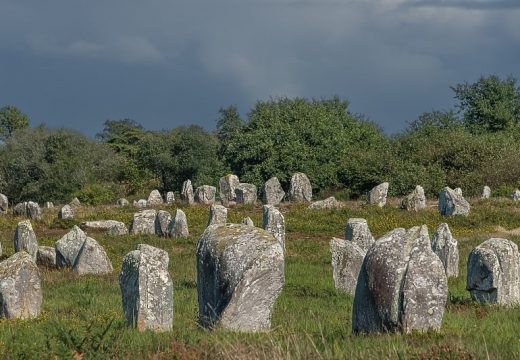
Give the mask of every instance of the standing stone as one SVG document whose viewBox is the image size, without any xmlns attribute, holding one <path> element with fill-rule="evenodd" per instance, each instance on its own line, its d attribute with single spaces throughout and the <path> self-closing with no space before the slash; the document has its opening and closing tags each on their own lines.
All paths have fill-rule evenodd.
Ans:
<svg viewBox="0 0 520 360">
<path fill-rule="evenodd" d="M 235 189 L 235 194 L 236 196 L 235 200 L 237 204 L 255 204 L 257 200 L 257 189 L 255 185 L 246 183 L 240 183 Z"/>
<path fill-rule="evenodd" d="M 113 268 L 111 262 L 102 246 L 97 243 L 94 239 L 87 237 L 82 247 L 79 252 L 72 269 L 73 272 L 79 275 L 92 274 L 108 274 L 113 272 Z"/>
<path fill-rule="evenodd" d="M 86 234 L 78 227 L 74 226 L 71 230 L 55 243 L 56 255 L 56 266 L 59 268 L 67 267 L 72 268 L 81 249 L 83 245 L 87 238 Z"/>
<path fill-rule="evenodd" d="M 210 205 L 214 203 L 215 201 L 216 188 L 212 186 L 207 185 L 203 185 L 196 188 L 194 197 L 194 201 L 200 204 Z"/>
<path fill-rule="evenodd" d="M 147 202 L 147 206 L 155 206 L 162 205 L 163 203 L 163 199 L 159 191 L 157 190 L 152 190 L 150 194 L 149 195 Z"/>
<path fill-rule="evenodd" d="M 230 174 L 220 178 L 219 184 L 220 186 L 220 191 L 219 195 L 223 205 L 228 207 L 232 203 L 236 201 L 236 195 L 235 191 L 240 183 L 239 178 L 235 175 Z"/>
<path fill-rule="evenodd" d="M 354 299 L 352 327 L 354 333 L 395 332 L 401 331 L 407 333 L 415 330 L 420 331 L 439 330 L 441 325 L 448 294 L 447 278 L 442 263 L 438 257 L 432 250 L 426 226 L 412 228 L 407 231 L 403 229 L 396 229 L 377 240 L 367 253 L 360 271 Z"/>
<path fill-rule="evenodd" d="M 478 246 L 471 251 L 469 255 L 467 269 L 467 289 L 470 291 L 472 299 L 481 303 L 495 303 L 501 305 L 516 305 L 520 303 L 520 261 L 518 249 L 516 244 L 506 239 L 496 238 L 491 238 Z"/>
<path fill-rule="evenodd" d="M 27 202 L 23 202 L 16 204 L 13 209 L 13 215 L 16 216 L 20 216 L 27 217 Z"/>
<path fill-rule="evenodd" d="M 168 237 L 189 237 L 189 231 L 188 227 L 187 218 L 185 214 L 181 209 L 177 209 L 174 219 L 170 223 L 168 231 Z"/>
<path fill-rule="evenodd" d="M 427 205 L 424 190 L 421 185 L 417 185 L 414 191 L 408 195 L 403 199 L 401 204 L 401 208 L 410 211 L 414 211 L 416 212 L 420 210 L 425 209 Z"/>
<path fill-rule="evenodd" d="M 519 201 L 520 199 L 520 191 L 519 189 L 515 189 L 511 195 L 512 200 L 515 202 Z"/>
<path fill-rule="evenodd" d="M 247 217 L 242 219 L 241 224 L 247 225 L 250 226 L 254 226 L 254 224 L 251 218 L 249 217 Z"/>
<path fill-rule="evenodd" d="M 483 191 L 482 189 L 482 194 L 481 198 L 484 199 L 489 199 L 491 196 L 491 190 L 489 186 L 484 186 Z"/>
<path fill-rule="evenodd" d="M 345 229 L 345 239 L 354 243 L 357 245 L 366 253 L 371 246 L 375 243 L 375 240 L 371 233 L 366 220 L 362 218 L 350 218 L 347 222 Z"/>
<path fill-rule="evenodd" d="M 446 216 L 460 215 L 467 216 L 469 215 L 470 208 L 470 204 L 466 201 L 462 195 L 462 190 L 458 188 L 454 190 L 446 186 L 439 194 L 439 201 L 438 208 L 441 215 Z"/>
<path fill-rule="evenodd" d="M 290 183 L 290 187 L 289 191 L 287 195 L 290 201 L 299 202 L 311 202 L 312 198 L 312 189 L 311 184 L 307 176 L 303 173 L 296 173 L 292 175 Z"/>
<path fill-rule="evenodd" d="M 194 203 L 194 194 L 193 187 L 190 179 L 183 182 L 180 198 L 184 201 L 191 205 Z"/>
<path fill-rule="evenodd" d="M 336 289 L 349 294 L 354 295 L 359 274 L 366 252 L 359 246 L 355 243 L 351 241 L 336 238 L 332 238 L 330 242 L 331 261 L 333 270 L 333 278 Z"/>
<path fill-rule="evenodd" d="M 130 231 L 131 234 L 155 234 L 155 230 L 156 210 L 152 209 L 147 209 L 134 214 L 132 225 Z"/>
<path fill-rule="evenodd" d="M 112 236 L 119 236 L 126 235 L 130 232 L 129 231 L 125 224 L 121 222 L 116 222 L 107 229 L 106 234 Z"/>
<path fill-rule="evenodd" d="M 212 205 L 210 208 L 209 217 L 207 226 L 218 224 L 226 224 L 227 220 L 227 208 L 221 205 Z"/>
<path fill-rule="evenodd" d="M 284 217 L 281 212 L 272 205 L 263 205 L 263 229 L 271 233 L 277 240 L 280 244 L 283 250 L 285 251 L 285 221 Z"/>
<path fill-rule="evenodd" d="M 70 206 L 75 207 L 80 207 L 81 205 L 81 204 L 80 200 L 76 197 L 74 199 L 73 198 L 69 204 Z"/>
<path fill-rule="evenodd" d="M 119 200 L 118 198 L 117 205 L 122 207 L 130 205 L 129 204 L 129 203 L 127 199 L 125 198 L 120 198 Z"/>
<path fill-rule="evenodd" d="M 284 258 L 283 249 L 273 235 L 266 231 L 261 229 L 239 224 L 210 225 L 202 235 L 197 246 L 197 282 L 200 324 L 204 327 L 211 328 L 219 325 L 225 329 L 250 332 L 265 331 L 270 328 L 273 306 L 281 292 L 284 284 Z"/>
<path fill-rule="evenodd" d="M 336 200 L 334 196 L 329 197 L 329 198 L 311 203 L 311 205 L 309 205 L 308 209 L 314 210 L 331 209 L 336 209 L 340 207 L 340 203 Z"/>
<path fill-rule="evenodd" d="M 73 219 L 74 217 L 74 213 L 72 207 L 69 205 L 64 205 L 60 210 L 58 214 L 58 218 L 64 220 L 69 219 Z"/>
<path fill-rule="evenodd" d="M 49 268 L 56 268 L 56 251 L 54 247 L 44 246 L 39 246 L 36 261 L 37 265 L 42 266 Z"/>
<path fill-rule="evenodd" d="M 168 228 L 170 224 L 171 220 L 171 215 L 168 211 L 160 210 L 157 213 L 155 221 L 155 234 L 166 237 L 168 233 Z"/>
<path fill-rule="evenodd" d="M 135 327 L 140 331 L 148 329 L 155 331 L 167 331 L 172 328 L 174 311 L 173 296 L 173 283 L 168 271 L 169 256 L 166 251 L 144 244 L 138 244 L 137 249 L 127 254 L 123 260 L 119 281 L 122 297 L 123 308 L 128 325 Z"/>
<path fill-rule="evenodd" d="M 133 200 L 133 205 L 138 208 L 144 208 L 148 206 L 147 201 L 146 199 L 140 199 L 137 201 Z"/>
<path fill-rule="evenodd" d="M 273 205 L 278 205 L 284 198 L 285 194 L 279 181 L 277 177 L 273 177 L 266 181 L 262 189 L 263 199 L 264 204 Z"/>
<path fill-rule="evenodd" d="M 384 182 L 374 187 L 369 193 L 369 204 L 373 204 L 382 207 L 386 204 L 388 191 L 389 187 L 389 183 L 388 182 Z"/>
<path fill-rule="evenodd" d="M 8 209 L 8 199 L 6 195 L 2 194 L 0 194 L 0 213 L 6 213 Z"/>
<path fill-rule="evenodd" d="M 26 206 L 27 212 L 27 216 L 29 219 L 36 220 L 41 220 L 42 218 L 42 213 L 38 203 L 33 202 L 29 201 L 28 203 L 27 201 L 27 208 Z"/>
<path fill-rule="evenodd" d="M 45 202 L 44 204 L 44 208 L 49 209 L 50 209 L 54 208 L 54 204 L 51 202 Z"/>
<path fill-rule="evenodd" d="M 25 251 L 36 261 L 37 254 L 38 250 L 38 244 L 35 232 L 34 232 L 30 220 L 25 220 L 18 223 L 15 233 L 14 238 L 14 248 L 15 252 Z"/>
<path fill-rule="evenodd" d="M 39 270 L 32 256 L 23 251 L 16 253 L 4 261 L 0 262 L 0 297 L 1 301 L 0 312 L 0 317 L 4 317 L 8 319 L 28 319 L 38 317 L 42 301 L 41 283 Z"/>
<path fill-rule="evenodd" d="M 458 277 L 459 255 L 456 239 L 453 238 L 451 232 L 447 223 L 442 223 L 437 228 L 432 239 L 432 249 L 439 257 L 444 266 L 447 277 Z"/>
<path fill-rule="evenodd" d="M 174 204 L 175 200 L 174 192 L 173 191 L 169 191 L 168 193 L 167 191 L 166 198 L 166 203 L 170 205 L 173 204 Z"/>
</svg>

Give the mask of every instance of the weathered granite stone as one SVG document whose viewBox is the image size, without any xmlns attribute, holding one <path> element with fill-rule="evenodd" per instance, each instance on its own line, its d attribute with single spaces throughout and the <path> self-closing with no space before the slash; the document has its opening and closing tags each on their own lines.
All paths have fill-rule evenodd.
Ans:
<svg viewBox="0 0 520 360">
<path fill-rule="evenodd" d="M 160 210 L 157 213 L 155 220 L 155 234 L 166 237 L 168 234 L 168 228 L 170 224 L 172 218 L 170 213 L 168 211 Z"/>
<path fill-rule="evenodd" d="M 0 213 L 6 213 L 8 209 L 8 199 L 6 195 L 2 194 L 0 194 Z"/>
<path fill-rule="evenodd" d="M 81 204 L 80 200 L 76 197 L 74 199 L 73 198 L 69 204 L 69 205 L 73 207 L 77 207 L 81 206 Z"/>
<path fill-rule="evenodd" d="M 175 196 L 173 191 L 168 191 L 166 195 L 166 203 L 170 205 L 175 203 Z"/>
<path fill-rule="evenodd" d="M 308 208 L 312 210 L 331 209 L 336 209 L 340 207 L 340 203 L 336 200 L 334 196 L 329 197 L 329 198 L 311 203 Z"/>
<path fill-rule="evenodd" d="M 495 238 L 491 238 L 478 246 L 471 251 L 469 255 L 467 269 L 467 288 L 470 292 L 473 299 L 481 303 L 495 303 L 501 305 L 515 305 L 520 303 L 520 259 L 517 245 L 507 239 Z"/>
<path fill-rule="evenodd" d="M 147 202 L 148 201 L 144 199 L 140 199 L 137 201 L 133 200 L 133 206 L 139 208 L 144 208 L 148 206 Z"/>
<path fill-rule="evenodd" d="M 371 233 L 366 220 L 362 218 L 350 218 L 347 222 L 345 229 L 345 239 L 351 241 L 357 245 L 366 253 L 371 246 L 375 243 L 375 240 Z"/>
<path fill-rule="evenodd" d="M 51 268 L 56 268 L 56 251 L 54 247 L 44 246 L 39 246 L 36 261 L 37 265 L 46 267 Z"/>
<path fill-rule="evenodd" d="M 247 217 L 242 219 L 241 224 L 247 225 L 250 226 L 254 226 L 254 224 L 251 218 L 249 217 Z"/>
<path fill-rule="evenodd" d="M 42 301 L 40 274 L 33 257 L 25 252 L 21 251 L 16 253 L 4 261 L 0 262 L 0 297 L 1 301 L 0 312 L 0 317 L 4 317 L 8 319 L 28 319 L 38 317 Z"/>
<path fill-rule="evenodd" d="M 303 173 L 296 173 L 292 175 L 290 183 L 290 188 L 288 194 L 287 193 L 288 200 L 296 202 L 311 202 L 312 198 L 312 189 L 311 184 L 307 176 Z"/>
<path fill-rule="evenodd" d="M 448 293 L 447 278 L 442 263 L 432 250 L 426 226 L 412 228 L 407 231 L 403 229 L 396 229 L 379 239 L 375 243 L 368 251 L 363 262 L 358 279 L 353 307 L 353 316 L 352 325 L 354 333 L 393 332 L 401 331 L 407 333 L 413 331 L 439 330 L 441 325 Z"/>
<path fill-rule="evenodd" d="M 15 252 L 25 251 L 36 261 L 37 254 L 38 250 L 38 244 L 37 240 L 36 235 L 29 220 L 25 220 L 18 223 L 15 233 L 14 238 L 14 248 Z"/>
<path fill-rule="evenodd" d="M 515 202 L 520 200 L 520 191 L 519 189 L 515 189 L 511 195 L 512 200 Z"/>
<path fill-rule="evenodd" d="M 209 328 L 219 326 L 225 329 L 250 332 L 263 331 L 270 329 L 273 306 L 281 292 L 284 284 L 284 256 L 282 247 L 272 234 L 261 229 L 239 224 L 210 225 L 202 235 L 197 246 L 197 274 L 199 313 L 199 320 L 201 325 Z"/>
<path fill-rule="evenodd" d="M 155 228 L 156 210 L 152 209 L 147 209 L 134 214 L 133 220 L 130 231 L 131 234 L 155 234 Z"/>
<path fill-rule="evenodd" d="M 483 187 L 482 194 L 481 198 L 484 199 L 489 199 L 491 196 L 491 191 L 490 187 L 486 185 L 486 186 Z"/>
<path fill-rule="evenodd" d="M 388 191 L 389 187 L 389 183 L 388 182 L 384 182 L 374 187 L 369 193 L 369 204 L 373 204 L 382 207 L 386 204 Z"/>
<path fill-rule="evenodd" d="M 207 185 L 203 185 L 198 187 L 197 187 L 195 191 L 194 200 L 196 203 L 210 205 L 215 203 L 215 200 L 216 188 L 212 186 Z"/>
<path fill-rule="evenodd" d="M 168 230 L 168 237 L 189 237 L 189 231 L 188 227 L 187 218 L 185 214 L 181 209 L 177 209 L 175 216 L 170 223 Z"/>
<path fill-rule="evenodd" d="M 51 209 L 55 207 L 54 206 L 53 202 L 47 202 L 49 201 L 45 202 L 43 207 L 47 209 Z"/>
<path fill-rule="evenodd" d="M 82 222 L 79 227 L 83 230 L 102 231 L 107 231 L 113 227 L 116 226 L 126 228 L 125 224 L 122 222 L 114 220 L 98 220 L 94 221 L 90 221 Z"/>
<path fill-rule="evenodd" d="M 127 199 L 125 198 L 120 198 L 119 200 L 118 198 L 117 205 L 122 207 L 125 206 L 129 206 L 129 203 Z"/>
<path fill-rule="evenodd" d="M 228 209 L 222 205 L 212 205 L 210 208 L 209 217 L 207 226 L 218 224 L 225 224 L 227 221 L 227 211 Z"/>
<path fill-rule="evenodd" d="M 16 204 L 13 209 L 13 215 L 16 216 L 20 216 L 27 217 L 27 202 L 23 202 Z"/>
<path fill-rule="evenodd" d="M 255 204 L 257 200 L 257 189 L 255 185 L 246 183 L 240 183 L 235 189 L 235 196 L 236 194 L 235 200 L 237 204 Z"/>
<path fill-rule="evenodd" d="M 159 191 L 155 189 L 156 190 L 152 190 L 147 200 L 147 206 L 155 206 L 162 205 L 163 203 L 163 199 Z"/>
<path fill-rule="evenodd" d="M 441 215 L 446 216 L 460 215 L 467 216 L 469 215 L 470 208 L 470 204 L 466 201 L 462 195 L 462 192 L 460 188 L 453 190 L 449 187 L 445 187 L 439 194 L 439 201 L 438 208 Z"/>
<path fill-rule="evenodd" d="M 187 180 L 183 182 L 182 188 L 180 196 L 182 200 L 186 202 L 190 205 L 194 203 L 194 192 L 191 180 Z"/>
<path fill-rule="evenodd" d="M 122 297 L 123 308 L 128 325 L 136 327 L 140 332 L 148 329 L 155 331 L 166 331 L 172 329 L 174 311 L 173 294 L 173 283 L 168 272 L 169 257 L 166 251 L 144 244 L 139 244 L 137 249 L 127 254 L 123 260 L 119 281 Z"/>
<path fill-rule="evenodd" d="M 219 195 L 223 205 L 225 206 L 229 206 L 231 202 L 236 202 L 236 195 L 235 191 L 240 183 L 239 178 L 235 175 L 229 174 L 219 179 L 221 180 L 219 182 L 220 190 Z"/>
<path fill-rule="evenodd" d="M 456 239 L 453 238 L 451 232 L 447 223 L 442 223 L 437 228 L 432 238 L 432 249 L 439 257 L 444 266 L 447 277 L 458 277 L 459 255 Z"/>
<path fill-rule="evenodd" d="M 351 295 L 354 295 L 359 274 L 366 252 L 359 246 L 355 243 L 351 241 L 336 238 L 332 238 L 330 245 L 330 249 L 332 261 L 333 277 L 336 289 L 347 293 Z"/>
<path fill-rule="evenodd" d="M 272 205 L 263 205 L 263 229 L 273 234 L 280 244 L 285 252 L 285 221 L 284 217 L 281 212 Z"/>
<path fill-rule="evenodd" d="M 55 243 L 56 255 L 56 266 L 59 268 L 68 267 L 72 268 L 81 249 L 87 237 L 85 233 L 78 227 L 74 226 L 71 230 Z"/>
<path fill-rule="evenodd" d="M 285 194 L 279 181 L 277 177 L 273 177 L 266 181 L 262 189 L 262 193 L 263 195 L 262 199 L 264 204 L 273 205 L 278 205 L 284 198 Z"/>
<path fill-rule="evenodd" d="M 129 231 L 125 224 L 121 222 L 117 222 L 117 224 L 114 224 L 107 229 L 106 234 L 112 236 L 119 236 L 126 235 L 130 232 Z"/>
<path fill-rule="evenodd" d="M 401 208 L 410 211 L 414 211 L 416 212 L 420 210 L 425 209 L 427 205 L 424 190 L 421 185 L 417 185 L 414 191 L 408 195 L 403 199 L 401 204 Z"/>
<path fill-rule="evenodd" d="M 113 272 L 113 268 L 111 262 L 102 246 L 97 243 L 94 239 L 87 237 L 82 247 L 79 252 L 72 269 L 73 272 L 79 275 L 90 274 L 107 274 Z"/>
<path fill-rule="evenodd" d="M 58 218 L 63 220 L 68 219 L 73 219 L 74 217 L 74 212 L 71 206 L 69 205 L 64 205 L 60 210 L 58 214 Z"/>
<path fill-rule="evenodd" d="M 38 203 L 33 202 L 29 201 L 28 203 L 27 201 L 27 216 L 29 219 L 36 220 L 41 220 L 42 218 L 42 212 L 38 204 Z"/>
</svg>

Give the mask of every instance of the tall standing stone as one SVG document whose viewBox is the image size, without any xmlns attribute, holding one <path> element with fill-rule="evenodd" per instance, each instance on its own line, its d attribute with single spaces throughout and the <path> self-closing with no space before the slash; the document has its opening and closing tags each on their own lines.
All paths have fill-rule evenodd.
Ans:
<svg viewBox="0 0 520 360">
<path fill-rule="evenodd" d="M 489 199 L 491 196 L 491 191 L 490 187 L 486 185 L 486 186 L 483 187 L 481 198 L 484 199 Z"/>
<path fill-rule="evenodd" d="M 219 182 L 220 190 L 219 195 L 223 205 L 227 207 L 232 203 L 236 201 L 236 195 L 235 191 L 240 183 L 238 176 L 231 174 L 221 177 Z"/>
<path fill-rule="evenodd" d="M 182 200 L 186 202 L 190 205 L 194 203 L 194 192 L 191 180 L 187 180 L 183 182 L 182 188 L 180 196 Z"/>
<path fill-rule="evenodd" d="M 73 219 L 74 217 L 74 212 L 71 206 L 69 205 L 64 205 L 60 210 L 58 214 L 58 218 L 64 220 L 69 219 Z"/>
<path fill-rule="evenodd" d="M 237 204 L 255 204 L 257 200 L 257 189 L 255 185 L 246 183 L 240 183 L 235 189 L 235 196 L 236 194 L 235 200 Z"/>
<path fill-rule="evenodd" d="M 8 209 L 8 199 L 6 195 L 2 194 L 0 194 L 0 213 L 6 213 Z"/>
<path fill-rule="evenodd" d="M 263 205 L 263 229 L 273 234 L 284 250 L 285 252 L 285 221 L 284 217 L 281 212 L 272 205 Z"/>
<path fill-rule="evenodd" d="M 460 215 L 467 216 L 469 215 L 470 208 L 470 204 L 466 201 L 462 195 L 462 190 L 458 188 L 454 190 L 446 186 L 439 194 L 439 201 L 438 208 L 441 215 L 446 216 Z"/>
<path fill-rule="evenodd" d="M 250 332 L 263 331 L 270 329 L 273 306 L 281 292 L 284 284 L 284 257 L 282 247 L 272 234 L 261 229 L 239 224 L 210 225 L 202 235 L 197 246 L 197 275 L 199 311 L 199 322 L 204 327 L 211 328 L 218 325 L 225 329 Z"/>
<path fill-rule="evenodd" d="M 366 220 L 362 218 L 350 218 L 347 222 L 345 229 L 345 239 L 352 242 L 356 244 L 366 253 L 371 246 L 375 243 L 375 240 L 371 233 Z"/>
<path fill-rule="evenodd" d="M 78 227 L 74 226 L 72 229 L 55 243 L 56 255 L 56 266 L 59 268 L 67 267 L 72 268 L 81 249 L 83 245 L 87 238 L 86 234 Z"/>
<path fill-rule="evenodd" d="M 459 257 L 457 242 L 452 236 L 451 232 L 447 223 L 442 223 L 437 228 L 432 238 L 432 249 L 439 257 L 445 269 L 447 277 L 458 277 Z"/>
<path fill-rule="evenodd" d="M 168 230 L 168 236 L 176 238 L 177 237 L 189 237 L 189 232 L 187 218 L 185 214 L 181 209 L 177 209 L 175 216 L 170 223 Z"/>
<path fill-rule="evenodd" d="M 97 243 L 94 239 L 87 237 L 82 246 L 79 252 L 72 269 L 73 272 L 79 275 L 92 274 L 108 274 L 113 272 L 113 268 L 110 260 L 103 247 Z"/>
<path fill-rule="evenodd" d="M 170 205 L 175 203 L 175 196 L 173 191 L 168 191 L 166 195 L 166 203 Z"/>
<path fill-rule="evenodd" d="M 369 204 L 378 205 L 376 206 L 382 207 L 386 204 L 388 191 L 389 187 L 389 183 L 388 182 L 384 182 L 374 187 L 369 193 Z"/>
<path fill-rule="evenodd" d="M 215 200 L 216 188 L 212 186 L 207 185 L 203 185 L 196 188 L 194 197 L 194 201 L 200 204 L 210 205 L 215 203 Z"/>
<path fill-rule="evenodd" d="M 156 190 L 152 190 L 147 200 L 147 206 L 158 206 L 163 204 L 163 199 L 159 191 L 155 189 Z"/>
<path fill-rule="evenodd" d="M 18 223 L 15 233 L 14 238 L 14 246 L 15 252 L 25 251 L 36 261 L 38 250 L 38 244 L 37 240 L 36 235 L 29 220 L 25 220 Z"/>
<path fill-rule="evenodd" d="M 495 303 L 501 305 L 515 305 L 520 303 L 520 257 L 517 245 L 507 239 L 495 238 L 491 238 L 478 246 L 471 251 L 469 255 L 467 267 L 467 288 L 470 292 L 472 299 L 481 303 Z"/>
<path fill-rule="evenodd" d="M 166 251 L 144 244 L 139 244 L 137 249 L 127 254 L 123 260 L 119 281 L 122 297 L 123 310 L 128 324 L 142 331 L 149 329 L 153 331 L 167 331 L 172 328 L 174 311 L 173 294 L 173 283 L 168 271 L 169 256 Z"/>
<path fill-rule="evenodd" d="M 307 176 L 303 173 L 296 173 L 292 175 L 290 183 L 290 187 L 289 191 L 287 195 L 290 201 L 301 202 L 312 202 L 312 189 L 310 181 Z"/>
<path fill-rule="evenodd" d="M 40 274 L 33 257 L 25 252 L 21 251 L 16 253 L 4 261 L 0 262 L 0 297 L 1 301 L 0 312 L 0 317 L 4 317 L 8 319 L 28 319 L 37 317 L 39 315 L 42 301 L 42 296 Z"/>
<path fill-rule="evenodd" d="M 218 224 L 226 224 L 227 220 L 227 208 L 221 205 L 211 205 L 209 213 L 209 217 L 207 226 Z"/>
<path fill-rule="evenodd" d="M 155 228 L 156 210 L 152 209 L 147 209 L 134 214 L 132 225 L 130 231 L 131 234 L 155 234 Z"/>
<path fill-rule="evenodd" d="M 158 236 L 162 236 L 166 237 L 168 234 L 168 230 L 171 220 L 171 214 L 167 211 L 163 210 L 159 210 L 156 215 L 155 222 L 155 232 Z"/>
<path fill-rule="evenodd" d="M 425 209 L 427 205 L 424 190 L 421 185 L 417 185 L 414 191 L 408 195 L 403 199 L 401 204 L 401 208 L 410 211 L 414 211 L 416 212 L 420 210 Z"/>
<path fill-rule="evenodd" d="M 266 181 L 262 189 L 262 200 L 264 204 L 277 206 L 283 199 L 285 194 L 279 181 L 277 177 L 273 177 Z"/>
</svg>

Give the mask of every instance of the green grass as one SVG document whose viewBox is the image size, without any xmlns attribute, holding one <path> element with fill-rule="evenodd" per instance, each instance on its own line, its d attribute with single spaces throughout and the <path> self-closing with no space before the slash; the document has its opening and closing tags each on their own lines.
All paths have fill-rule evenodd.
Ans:
<svg viewBox="0 0 520 360">
<path fill-rule="evenodd" d="M 465 288 L 466 262 L 470 250 L 489 237 L 495 236 L 497 225 L 507 229 L 520 228 L 520 207 L 507 200 L 495 199 L 490 201 L 475 200 L 469 217 L 442 218 L 433 207 L 419 213 L 408 213 L 391 206 L 381 209 L 350 202 L 341 210 L 309 211 L 303 205 L 281 206 L 287 224 L 286 285 L 275 306 L 271 332 L 259 334 L 235 333 L 219 329 L 211 331 L 200 328 L 197 323 L 198 314 L 195 257 L 196 244 L 208 221 L 208 209 L 204 207 L 185 208 L 190 228 L 190 237 L 185 239 L 163 239 L 153 236 L 129 236 L 113 237 L 93 232 L 88 234 L 105 247 L 115 269 L 113 275 L 78 277 L 69 271 L 41 270 L 44 299 L 41 316 L 31 321 L 0 320 L 0 357 L 29 359 L 62 358 L 140 358 L 169 359 L 174 358 L 249 359 L 253 358 L 280 359 L 322 358 L 427 359 L 520 358 L 520 307 L 504 308 L 478 305 L 472 302 Z M 449 300 L 440 333 L 413 334 L 409 335 L 389 334 L 358 336 L 351 335 L 352 297 L 335 291 L 330 263 L 329 242 L 331 237 L 343 237 L 345 223 L 349 217 L 365 217 L 375 237 L 395 228 L 427 224 L 431 233 L 440 222 L 447 222 L 459 242 L 460 258 L 460 277 L 449 281 Z M 172 331 L 165 333 L 139 332 L 125 325 L 117 279 L 123 257 L 140 243 L 147 243 L 168 251 L 170 258 L 169 270 L 174 282 L 175 321 Z M 33 223 L 40 245 L 53 245 L 72 224 L 55 221 L 57 210 L 46 210 L 42 221 Z M 129 222 L 135 209 L 110 207 L 86 208 L 79 209 L 75 223 L 96 219 L 113 219 Z M 12 237 L 18 220 L 9 215 L 0 217 L 0 237 L 5 258 L 13 253 Z M 227 219 L 236 222 L 249 215 L 257 226 L 261 224 L 262 206 L 230 208 Z M 519 244 L 520 238 L 502 235 Z"/>
</svg>

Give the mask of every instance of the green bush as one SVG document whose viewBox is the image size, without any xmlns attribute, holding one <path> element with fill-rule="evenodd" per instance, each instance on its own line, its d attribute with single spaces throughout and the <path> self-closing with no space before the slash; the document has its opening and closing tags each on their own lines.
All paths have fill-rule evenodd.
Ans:
<svg viewBox="0 0 520 360">
<path fill-rule="evenodd" d="M 94 183 L 85 185 L 82 189 L 74 193 L 74 196 L 78 198 L 82 204 L 88 205 L 113 204 L 117 199 L 118 195 L 114 189 L 114 185 Z"/>
</svg>

